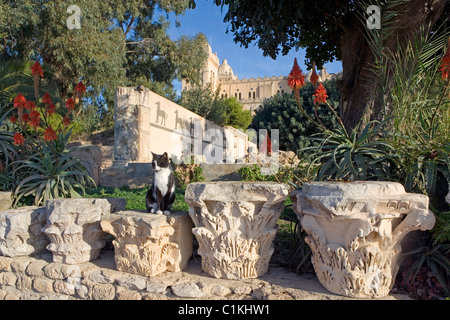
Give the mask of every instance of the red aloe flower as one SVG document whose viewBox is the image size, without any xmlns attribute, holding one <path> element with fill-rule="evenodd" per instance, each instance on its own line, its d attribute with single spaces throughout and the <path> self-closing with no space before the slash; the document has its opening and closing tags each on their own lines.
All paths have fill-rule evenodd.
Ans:
<svg viewBox="0 0 450 320">
<path fill-rule="evenodd" d="M 30 123 L 32 127 L 36 130 L 40 123 L 40 113 L 38 111 L 34 110 L 30 112 Z"/>
<path fill-rule="evenodd" d="M 323 83 L 319 83 L 319 85 L 315 92 L 313 95 L 314 98 L 315 96 L 314 103 L 321 104 L 326 103 L 326 100 L 328 97 L 325 87 L 321 84 Z"/>
<path fill-rule="evenodd" d="M 75 102 L 73 98 L 69 98 L 66 102 L 66 104 L 65 104 L 67 109 L 70 110 L 74 110 L 75 108 Z"/>
<path fill-rule="evenodd" d="M 439 70 L 442 74 L 442 79 L 445 80 L 449 78 L 450 70 L 450 48 L 449 48 L 441 61 L 441 63 L 439 67 Z"/>
<path fill-rule="evenodd" d="M 25 143 L 25 139 L 24 138 L 20 133 L 16 133 L 13 138 L 14 142 L 14 145 L 23 145 Z"/>
<path fill-rule="evenodd" d="M 63 120 L 64 121 L 62 121 L 65 127 L 66 127 L 70 124 L 70 120 L 67 115 L 66 115 Z"/>
<path fill-rule="evenodd" d="M 55 113 L 56 106 L 51 102 L 47 111 L 49 115 L 53 115 L 51 114 Z"/>
<path fill-rule="evenodd" d="M 43 71 L 41 66 L 39 62 L 36 62 L 31 68 L 32 75 L 35 77 L 38 76 L 43 77 Z"/>
<path fill-rule="evenodd" d="M 27 107 L 27 101 L 23 94 L 19 93 L 15 98 L 13 102 L 14 109 L 15 108 L 22 109 Z"/>
<path fill-rule="evenodd" d="M 319 80 L 319 77 L 316 72 L 315 67 L 313 67 L 311 76 L 310 77 L 310 81 L 314 86 L 315 88 Z"/>
<path fill-rule="evenodd" d="M 50 126 L 45 130 L 44 135 L 44 139 L 49 142 L 53 141 L 57 139 L 57 135 L 55 131 L 53 130 L 51 126 Z"/>
<path fill-rule="evenodd" d="M 25 126 L 30 120 L 30 116 L 29 114 L 25 112 L 24 114 L 23 112 L 22 119 L 23 123 L 25 123 Z"/>
<path fill-rule="evenodd" d="M 53 104 L 52 103 L 52 101 L 50 96 L 48 92 L 44 94 L 42 102 L 47 105 Z"/>
<path fill-rule="evenodd" d="M 31 110 L 35 110 L 36 108 L 36 106 L 34 102 L 32 101 L 28 101 L 27 104 L 26 109 Z"/>
<path fill-rule="evenodd" d="M 80 98 L 86 91 L 86 88 L 82 81 L 80 81 L 77 85 L 75 89 L 75 90 L 78 94 Z"/>
<path fill-rule="evenodd" d="M 299 89 L 305 84 L 305 77 L 302 72 L 299 66 L 298 65 L 297 60 L 295 57 L 293 67 L 289 75 L 288 76 L 288 86 L 294 90 Z"/>
<path fill-rule="evenodd" d="M 15 115 L 12 116 L 8 119 L 12 122 L 11 123 L 15 124 L 17 121 L 17 119 Z"/>
</svg>

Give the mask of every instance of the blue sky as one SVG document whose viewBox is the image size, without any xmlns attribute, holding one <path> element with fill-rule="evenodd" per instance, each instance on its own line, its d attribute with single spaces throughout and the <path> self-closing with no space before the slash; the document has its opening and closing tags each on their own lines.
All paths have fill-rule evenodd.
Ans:
<svg viewBox="0 0 450 320">
<path fill-rule="evenodd" d="M 183 16 L 170 15 L 171 26 L 168 31 L 169 36 L 174 40 L 178 39 L 182 35 L 193 36 L 200 32 L 205 34 L 215 54 L 216 52 L 222 64 L 223 59 L 227 59 L 229 64 L 239 79 L 243 78 L 287 75 L 291 69 L 296 56 L 300 67 L 305 72 L 306 68 L 304 64 L 305 54 L 303 48 L 296 52 L 293 48 L 286 56 L 279 55 L 275 60 L 269 57 L 264 57 L 261 50 L 256 46 L 252 44 L 246 49 L 233 41 L 233 35 L 226 32 L 228 24 L 223 22 L 226 11 L 222 12 L 220 7 L 213 4 L 213 1 L 201 0 L 196 0 L 196 9 L 187 10 Z M 342 71 L 342 65 L 340 61 L 336 61 L 324 65 L 329 73 L 335 73 Z M 181 84 L 177 81 L 175 85 L 178 92 L 181 92 Z M 176 29 L 175 24 L 176 18 L 180 23 L 180 27 Z"/>
</svg>

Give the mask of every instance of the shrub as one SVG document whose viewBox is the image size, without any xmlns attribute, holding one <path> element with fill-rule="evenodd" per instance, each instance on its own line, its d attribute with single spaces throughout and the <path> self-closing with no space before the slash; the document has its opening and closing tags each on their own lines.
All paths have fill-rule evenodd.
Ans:
<svg viewBox="0 0 450 320">
<path fill-rule="evenodd" d="M 65 101 L 65 107 L 63 116 L 57 111 L 58 105 L 54 105 L 50 96 L 47 92 L 43 97 L 39 97 L 39 81 L 43 74 L 42 66 L 37 62 L 31 68 L 34 81 L 34 101 L 27 99 L 21 92 L 14 98 L 12 115 L 9 119 L 15 131 L 12 135 L 12 140 L 8 139 L 9 147 L 13 147 L 17 156 L 16 161 L 9 163 L 5 169 L 13 181 L 10 185 L 14 195 L 16 205 L 22 200 L 34 196 L 34 205 L 41 205 L 46 199 L 66 197 L 80 197 L 80 192 L 84 193 L 85 186 L 95 184 L 85 168 L 80 161 L 70 155 L 71 150 L 67 150 L 66 146 L 72 133 L 71 122 L 72 114 L 86 89 L 81 80 L 76 87 L 76 94 Z"/>
</svg>

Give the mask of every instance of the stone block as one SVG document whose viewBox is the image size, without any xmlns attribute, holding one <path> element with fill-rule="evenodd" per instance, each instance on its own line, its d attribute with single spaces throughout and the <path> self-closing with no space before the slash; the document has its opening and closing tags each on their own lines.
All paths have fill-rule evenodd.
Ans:
<svg viewBox="0 0 450 320">
<path fill-rule="evenodd" d="M 3 271 L 9 271 L 11 270 L 10 266 L 13 261 L 13 259 L 8 257 L 4 257 L 0 256 L 0 272 Z"/>
<path fill-rule="evenodd" d="M 62 280 L 56 280 L 53 285 L 53 288 L 56 293 L 68 295 L 74 295 L 75 293 L 75 286 L 72 284 L 66 281 Z"/>
<path fill-rule="evenodd" d="M 102 216 L 108 216 L 115 210 L 119 210 L 125 207 L 126 202 L 112 198 L 108 199 L 59 199 L 47 200 L 46 207 L 48 214 L 48 220 L 44 231 L 50 239 L 50 243 L 46 248 L 53 253 L 53 262 L 72 264 L 77 264 L 96 259 L 105 243 L 104 238 L 105 234 L 100 227 L 100 221 Z"/>
<path fill-rule="evenodd" d="M 116 292 L 115 291 L 115 287 L 111 284 L 98 284 L 93 286 L 92 293 L 92 299 L 95 300 L 113 300 L 115 296 Z"/>
<path fill-rule="evenodd" d="M 43 270 L 48 264 L 49 263 L 43 260 L 34 260 L 28 265 L 26 270 L 26 274 L 33 277 L 42 277 L 44 276 L 44 272 Z"/>
<path fill-rule="evenodd" d="M 43 226 L 45 226 L 47 218 L 47 213 L 44 207 L 29 206 L 16 209 L 11 209 L 0 212 L 0 255 L 12 257 L 21 256 L 27 256 L 42 251 L 48 245 L 49 241 L 45 234 L 43 234 L 41 230 Z"/>
<path fill-rule="evenodd" d="M 197 284 L 193 283 L 179 283 L 181 284 L 172 285 L 171 288 L 173 293 L 178 296 L 184 298 L 201 298 L 205 296 L 205 295 L 201 290 Z"/>
<path fill-rule="evenodd" d="M 186 265 L 192 253 L 192 242 L 193 238 L 191 230 L 192 226 L 192 222 L 187 213 L 181 212 L 172 212 L 170 216 L 150 214 L 145 212 L 131 211 L 121 211 L 108 217 L 104 217 L 101 222 L 102 229 L 116 237 L 113 241 L 116 266 L 118 270 L 146 276 L 153 276 L 165 271 L 178 272 L 182 270 Z"/>
<path fill-rule="evenodd" d="M 9 191 L 0 191 L 0 212 L 3 211 L 8 210 L 11 206 L 11 192 Z"/>
<path fill-rule="evenodd" d="M 17 275 L 12 272 L 3 272 L 1 273 L 0 274 L 0 285 L 15 286 L 17 279 Z"/>
<path fill-rule="evenodd" d="M 376 298 L 386 296 L 393 286 L 399 266 L 398 259 L 401 252 L 401 241 L 410 231 L 431 229 L 435 222 L 434 216 L 428 209 L 428 197 L 421 194 L 406 193 L 401 184 L 392 182 L 370 182 L 317 182 L 304 184 L 302 189 L 291 192 L 293 208 L 307 234 L 305 240 L 311 248 L 312 254 L 311 260 L 319 280 L 326 289 L 334 293 L 355 298 Z"/>
<path fill-rule="evenodd" d="M 27 267 L 33 260 L 28 257 L 16 257 L 11 263 L 11 270 L 14 272 L 19 274 L 24 273 Z"/>
<path fill-rule="evenodd" d="M 116 296 L 117 301 L 118 300 L 141 300 L 142 298 L 142 297 L 139 292 L 128 290 L 121 290 L 120 292 L 118 288 Z"/>
<path fill-rule="evenodd" d="M 288 194 L 288 187 L 282 184 L 267 182 L 211 182 L 207 183 L 193 183 L 186 186 L 185 199 L 190 208 L 189 213 L 195 225 L 193 232 L 199 243 L 198 253 L 202 256 L 202 270 L 216 278 L 237 279 L 256 278 L 268 271 L 269 262 L 274 250 L 273 241 L 278 229 L 276 222 L 284 208 L 284 201 Z"/>
<path fill-rule="evenodd" d="M 53 288 L 53 280 L 51 280 L 43 278 L 35 278 L 33 281 L 33 289 L 37 291 L 38 292 L 46 294 L 53 293 L 54 293 Z"/>
<path fill-rule="evenodd" d="M 17 281 L 16 286 L 18 290 L 27 291 L 25 290 L 30 290 L 32 286 L 32 281 L 34 280 L 30 277 L 22 274 L 17 277 Z"/>
</svg>

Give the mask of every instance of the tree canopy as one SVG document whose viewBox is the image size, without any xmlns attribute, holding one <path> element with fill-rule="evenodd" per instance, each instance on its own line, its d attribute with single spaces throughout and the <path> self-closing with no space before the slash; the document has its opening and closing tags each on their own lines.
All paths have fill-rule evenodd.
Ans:
<svg viewBox="0 0 450 320">
<path fill-rule="evenodd" d="M 264 101 L 262 106 L 256 110 L 250 127 L 256 130 L 261 129 L 278 129 L 280 138 L 279 145 L 279 149 L 287 151 L 293 151 L 304 158 L 308 154 L 300 153 L 300 150 L 307 147 L 311 144 L 309 137 L 320 132 L 317 126 L 307 119 L 300 110 L 295 99 L 294 94 L 290 93 L 285 93 L 281 95 L 279 94 Z M 315 90 L 312 83 L 308 82 L 300 90 L 300 102 L 305 110 L 313 120 L 322 122 L 326 127 L 331 129 L 337 126 L 336 119 L 328 107 L 324 105 L 318 105 L 316 118 L 316 108 L 313 95 Z M 332 105 L 335 110 L 339 110 L 339 91 L 335 80 L 328 80 L 323 82 L 328 94 L 328 102 Z"/>
<path fill-rule="evenodd" d="M 341 115 L 348 130 L 354 128 L 361 119 L 377 119 L 381 113 L 382 95 L 376 96 L 374 85 L 380 75 L 373 71 L 376 59 L 367 29 L 367 21 L 373 18 L 368 6 L 375 5 L 380 9 L 379 21 L 381 26 L 375 30 L 380 33 L 381 45 L 385 51 L 394 51 L 403 47 L 425 28 L 430 32 L 434 32 L 441 25 L 448 22 L 450 7 L 450 0 L 364 0 L 360 1 L 344 0 L 306 0 L 292 1 L 288 0 L 270 1 L 232 0 L 215 0 L 215 4 L 226 9 L 225 21 L 231 23 L 228 32 L 232 32 L 235 41 L 246 47 L 255 42 L 265 55 L 275 58 L 280 54 L 287 54 L 291 49 L 306 48 L 306 65 L 311 67 L 313 60 L 319 68 L 325 63 L 338 59 L 342 61 L 343 73 L 341 84 Z"/>
<path fill-rule="evenodd" d="M 219 99 L 220 85 L 214 92 L 210 83 L 205 88 L 195 87 L 189 90 L 183 92 L 179 104 L 188 109 L 221 126 L 232 126 L 239 129 L 245 130 L 250 124 L 252 120 L 252 116 L 251 111 L 243 109 L 243 105 L 235 98 L 233 97 L 226 99 Z"/>
<path fill-rule="evenodd" d="M 60 92 L 62 98 L 66 98 L 73 90 L 72 86 L 82 79 L 88 88 L 88 96 L 95 102 L 113 105 L 115 88 L 119 85 L 133 86 L 143 85 L 174 100 L 175 93 L 172 83 L 174 79 L 187 78 L 194 83 L 200 80 L 198 72 L 203 66 L 206 55 L 204 48 L 207 39 L 201 34 L 191 37 L 184 36 L 173 41 L 167 34 L 169 13 L 182 14 L 193 5 L 187 0 L 132 0 L 128 1 L 96 0 L 82 0 L 71 2 L 60 0 L 45 1 L 27 0 L 8 1 L 0 0 L 0 30 L 7 35 L 0 44 L 0 61 L 19 60 L 23 61 L 32 60 L 40 61 L 45 68 L 46 76 Z M 79 14 L 69 8 L 72 4 L 79 8 Z M 74 27 L 73 22 L 79 19 L 79 28 Z"/>
</svg>

